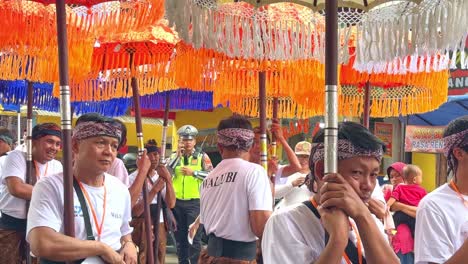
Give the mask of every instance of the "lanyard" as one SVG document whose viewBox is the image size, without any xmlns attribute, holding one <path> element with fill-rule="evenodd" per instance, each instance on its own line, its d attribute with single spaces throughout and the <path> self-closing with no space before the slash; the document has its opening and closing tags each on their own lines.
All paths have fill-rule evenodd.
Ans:
<svg viewBox="0 0 468 264">
<path fill-rule="evenodd" d="M 37 164 L 37 161 L 34 161 L 35 168 L 36 172 L 36 180 L 40 180 L 38 179 L 42 176 L 40 176 L 40 172 Z M 48 168 L 48 163 L 46 163 L 46 166 L 45 171 L 43 175 L 44 178 L 47 174 Z"/>
<path fill-rule="evenodd" d="M 455 191 L 457 195 L 462 201 L 464 205 L 464 206 L 468 208 L 468 201 L 466 200 L 465 199 L 459 190 L 455 183 L 453 179 L 452 179 L 450 183 L 450 185 L 454 191 Z"/>
<path fill-rule="evenodd" d="M 102 232 L 105 217 L 106 211 L 106 202 L 107 190 L 105 185 L 103 181 L 104 191 L 103 210 L 103 211 L 100 224 L 98 224 L 97 217 L 97 215 L 93 206 L 86 190 L 81 183 L 81 182 L 78 181 L 80 187 L 85 197 L 90 208 L 93 216 L 94 222 L 97 232 L 98 241 L 100 241 L 100 239 Z"/>
<path fill-rule="evenodd" d="M 358 254 L 359 264 L 362 264 L 363 262 L 362 249 L 361 239 L 359 234 L 357 231 L 357 227 L 353 224 L 350 221 L 350 225 L 357 239 L 357 248 Z M 347 254 L 344 251 L 343 255 L 343 259 L 344 258 L 347 264 L 352 264 L 352 263 Z M 318 209 L 318 204 L 312 196 L 310 199 L 310 200 L 313 206 L 317 209 Z"/>
</svg>

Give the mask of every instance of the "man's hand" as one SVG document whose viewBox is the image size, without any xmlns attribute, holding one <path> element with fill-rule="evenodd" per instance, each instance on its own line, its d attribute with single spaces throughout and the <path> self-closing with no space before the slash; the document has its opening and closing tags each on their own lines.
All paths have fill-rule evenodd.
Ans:
<svg viewBox="0 0 468 264">
<path fill-rule="evenodd" d="M 158 165 L 160 166 L 157 166 L 156 170 L 161 179 L 165 181 L 166 182 L 172 182 L 172 178 L 171 175 L 166 166 L 162 165 Z"/>
<path fill-rule="evenodd" d="M 149 170 L 151 166 L 151 162 L 147 155 L 147 150 L 144 150 L 143 154 L 137 158 L 137 167 L 139 171 L 145 172 L 144 174 L 146 175 Z"/>
<path fill-rule="evenodd" d="M 334 243 L 338 247 L 336 250 L 340 251 L 340 252 L 345 250 L 348 241 L 349 231 L 349 221 L 347 215 L 340 209 L 335 208 L 327 209 L 323 206 L 319 206 L 318 210 L 320 214 L 323 227 L 327 231 L 330 236 L 330 242 Z"/>
<path fill-rule="evenodd" d="M 292 182 L 293 187 L 296 187 L 304 183 L 305 181 L 305 176 L 302 176 L 296 179 Z"/>
<path fill-rule="evenodd" d="M 115 264 L 125 264 L 125 263 L 121 255 L 108 246 L 102 243 L 105 247 L 104 255 L 103 253 L 101 256 L 101 257 L 106 263 Z"/>
<path fill-rule="evenodd" d="M 194 239 L 192 238 L 194 238 L 196 234 L 200 224 L 198 220 L 197 222 L 198 218 L 196 221 L 192 223 L 189 227 L 189 235 L 192 240 Z"/>
<path fill-rule="evenodd" d="M 270 129 L 272 134 L 275 136 L 278 141 L 280 141 L 285 138 L 284 137 L 281 125 L 280 124 L 278 119 L 273 119 L 272 122 L 271 129 Z"/>
<path fill-rule="evenodd" d="M 356 220 L 363 216 L 370 215 L 370 213 L 366 206 L 362 200 L 348 182 L 339 174 L 328 174 L 323 179 L 325 182 L 321 188 L 321 192 L 320 201 L 321 205 L 326 208 L 331 208 L 335 207 L 343 210 L 347 215 Z"/>
<path fill-rule="evenodd" d="M 183 167 L 181 170 L 184 175 L 189 176 L 193 176 L 194 171 L 188 167 Z"/>
<path fill-rule="evenodd" d="M 368 207 L 371 213 L 375 215 L 378 219 L 384 219 L 386 212 L 386 205 L 381 202 L 381 201 L 374 199 L 370 199 L 368 203 Z"/>
<path fill-rule="evenodd" d="M 120 256 L 121 256 L 125 264 L 137 264 L 137 258 L 138 260 L 137 252 L 136 248 L 134 244 L 130 242 L 126 242 L 120 252 Z"/>
</svg>

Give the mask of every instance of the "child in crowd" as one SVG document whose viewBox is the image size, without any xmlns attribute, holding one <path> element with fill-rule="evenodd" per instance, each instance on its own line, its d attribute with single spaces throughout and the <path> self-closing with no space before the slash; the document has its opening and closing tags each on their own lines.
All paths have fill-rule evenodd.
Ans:
<svg viewBox="0 0 468 264">
<path fill-rule="evenodd" d="M 418 166 L 414 165 L 406 165 L 403 170 L 404 184 L 399 184 L 393 191 L 390 198 L 387 203 L 390 208 L 395 202 L 399 202 L 408 205 L 417 207 L 422 198 L 427 194 L 426 190 L 419 185 L 422 183 L 422 171 Z M 407 214 L 401 211 L 397 211 L 394 215 L 395 226 L 397 227 L 401 224 L 407 224 L 411 231 L 413 237 L 414 239 L 415 223 L 415 217 Z"/>
</svg>

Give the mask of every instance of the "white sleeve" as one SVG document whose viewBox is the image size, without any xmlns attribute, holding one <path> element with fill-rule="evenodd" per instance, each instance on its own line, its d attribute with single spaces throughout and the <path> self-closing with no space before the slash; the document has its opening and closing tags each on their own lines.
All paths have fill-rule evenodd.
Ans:
<svg viewBox="0 0 468 264">
<path fill-rule="evenodd" d="M 456 249 L 451 238 L 449 236 L 449 231 L 446 229 L 450 228 L 444 218 L 440 213 L 436 205 L 429 200 L 428 200 L 421 203 L 417 210 L 415 232 L 415 245 L 414 249 L 415 255 L 415 264 L 423 264 L 432 262 L 435 263 L 443 263 L 452 256 Z"/>
<path fill-rule="evenodd" d="M 270 264 L 285 264 L 308 263 L 318 254 L 314 249 L 309 247 L 306 242 L 301 240 L 302 234 L 290 229 L 289 226 L 296 226 L 291 221 L 289 216 L 285 214 L 273 214 L 266 223 L 262 239 L 262 248 L 263 262 Z"/>
<path fill-rule="evenodd" d="M 27 233 L 26 238 L 28 238 L 29 232 L 36 227 L 47 227 L 51 228 L 57 232 L 60 232 L 63 224 L 63 202 L 62 204 L 63 194 L 54 188 L 51 181 L 41 179 L 36 184 L 33 189 L 31 201 L 27 219 Z"/>
<path fill-rule="evenodd" d="M 133 229 L 130 225 L 131 219 L 132 221 L 131 212 L 131 201 L 130 194 L 128 190 L 126 190 L 125 195 L 126 196 L 125 201 L 125 207 L 124 214 L 122 218 L 122 225 L 120 229 L 122 237 L 123 236 L 124 236 L 132 233 Z"/>
<path fill-rule="evenodd" d="M 382 189 L 379 184 L 378 180 L 376 178 L 376 184 L 374 189 L 371 195 L 371 198 L 382 202 L 383 204 L 387 204 L 386 203 Z"/>
<path fill-rule="evenodd" d="M 279 185 L 275 185 L 275 198 L 278 199 L 285 197 L 287 195 L 292 191 L 293 191 L 295 187 L 293 186 L 291 182 L 287 182 L 287 183 Z"/>
<path fill-rule="evenodd" d="M 4 180 L 8 177 L 17 177 L 24 181 L 25 181 L 26 167 L 26 161 L 23 153 L 19 151 L 13 151 L 7 155 L 6 159 L 4 164 L 5 164 L 2 174 L 2 182 L 5 183 L 5 181 Z"/>
<path fill-rule="evenodd" d="M 256 166 L 251 173 L 247 179 L 247 191 L 249 211 L 256 210 L 263 210 L 272 211 L 273 200 L 271 191 L 270 182 L 267 175 L 266 171 L 260 166 Z"/>
</svg>

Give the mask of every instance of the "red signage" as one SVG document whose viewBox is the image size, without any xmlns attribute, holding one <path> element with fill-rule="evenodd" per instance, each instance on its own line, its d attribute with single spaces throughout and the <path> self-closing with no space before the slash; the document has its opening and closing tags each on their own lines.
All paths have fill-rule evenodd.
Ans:
<svg viewBox="0 0 468 264">
<path fill-rule="evenodd" d="M 448 81 L 449 83 L 449 88 L 448 95 L 461 95 L 468 94 L 468 37 L 467 39 L 464 52 L 465 54 L 464 59 L 459 52 L 456 58 L 457 62 L 456 63 L 456 68 L 450 70 L 450 76 Z M 461 60 L 463 59 L 466 61 Z"/>
</svg>

